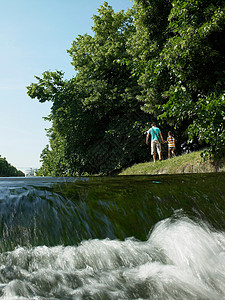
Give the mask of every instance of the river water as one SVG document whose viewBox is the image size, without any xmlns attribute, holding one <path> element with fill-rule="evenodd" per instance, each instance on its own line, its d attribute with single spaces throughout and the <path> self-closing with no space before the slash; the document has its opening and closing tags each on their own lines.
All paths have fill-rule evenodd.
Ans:
<svg viewBox="0 0 225 300">
<path fill-rule="evenodd" d="M 144 176 L 93 177 L 75 178 L 0 178 L 0 299 L 100 299 L 203 300 L 218 300 L 225 299 L 225 173 L 213 173 L 211 174 L 200 174 Z"/>
</svg>

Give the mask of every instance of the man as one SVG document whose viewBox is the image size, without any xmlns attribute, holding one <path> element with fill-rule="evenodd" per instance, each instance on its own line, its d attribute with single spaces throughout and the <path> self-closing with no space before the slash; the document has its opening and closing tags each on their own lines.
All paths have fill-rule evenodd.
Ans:
<svg viewBox="0 0 225 300">
<path fill-rule="evenodd" d="M 153 155 L 153 159 L 155 163 L 156 161 L 156 152 L 157 154 L 158 152 L 159 160 L 161 160 L 161 144 L 159 140 L 161 137 L 161 142 L 164 143 L 164 141 L 160 130 L 156 125 L 155 123 L 151 123 L 152 127 L 148 130 L 146 138 L 146 144 L 149 145 L 149 136 L 151 133 L 151 155 Z"/>
</svg>

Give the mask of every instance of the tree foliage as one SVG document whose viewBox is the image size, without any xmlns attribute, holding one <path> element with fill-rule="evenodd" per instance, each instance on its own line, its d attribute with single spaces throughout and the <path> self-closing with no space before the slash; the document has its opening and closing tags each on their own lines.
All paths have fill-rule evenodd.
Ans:
<svg viewBox="0 0 225 300">
<path fill-rule="evenodd" d="M 63 72 L 44 72 L 42 78 L 36 77 L 38 83 L 32 83 L 28 88 L 28 93 L 31 98 L 37 98 L 40 102 L 49 101 L 53 102 L 51 115 L 49 117 L 53 124 L 52 128 L 49 132 L 50 146 L 44 149 L 41 156 L 43 163 L 40 173 L 58 176 L 60 174 L 72 175 L 77 174 L 109 173 L 113 171 L 148 158 L 149 153 L 146 151 L 144 134 L 149 116 L 140 109 L 141 104 L 136 99 L 140 89 L 137 81 L 138 77 L 133 75 L 130 67 L 125 64 L 121 65 L 121 60 L 130 59 L 126 43 L 129 38 L 134 34 L 135 28 L 133 24 L 132 11 L 115 13 L 110 5 L 106 3 L 98 9 L 98 16 L 93 16 L 94 24 L 93 28 L 94 36 L 88 35 L 78 36 L 68 51 L 72 59 L 72 63 L 77 73 L 75 77 L 70 80 L 63 80 Z"/>
<path fill-rule="evenodd" d="M 64 73 L 60 71 L 51 72 L 47 71 L 28 87 L 28 95 L 42 102 L 52 101 L 51 115 L 47 117 L 52 123 L 52 127 L 48 132 L 50 144 L 41 153 L 42 166 L 40 174 L 56 176 L 64 175 L 106 173 L 149 159 L 149 153 L 146 148 L 144 134 L 150 122 L 157 119 L 164 130 L 173 129 L 178 137 L 178 145 L 188 139 L 209 147 L 209 153 L 217 157 L 224 156 L 225 150 L 224 136 L 225 110 L 224 96 L 225 92 L 225 6 L 224 1 L 209 0 L 136 0 L 132 9 L 115 13 L 112 7 L 106 2 L 98 10 L 98 15 L 94 15 L 93 35 L 84 34 L 77 37 L 68 51 L 76 73 L 71 80 L 64 79 Z"/>
<path fill-rule="evenodd" d="M 225 36 L 225 5 L 224 1 L 207 1 L 175 0 L 173 1 L 165 1 L 170 8 L 167 12 L 167 27 L 162 27 L 161 38 L 162 44 L 157 43 L 159 51 L 155 53 L 154 57 L 146 60 L 144 64 L 145 67 L 141 74 L 139 82 L 142 87 L 142 94 L 140 98 L 144 103 L 144 110 L 156 114 L 160 120 L 186 131 L 189 136 L 189 141 L 197 137 L 199 142 L 203 142 L 209 145 L 210 153 L 217 156 L 224 156 L 225 151 L 224 138 L 224 124 L 225 120 L 223 114 L 224 108 L 225 78 L 225 41 L 223 37 Z M 147 18 L 151 18 L 153 10 L 148 9 L 149 13 L 142 14 L 138 20 L 151 36 L 152 30 L 152 24 L 147 22 Z M 142 9 L 163 3 L 163 1 L 159 1 L 137 0 Z M 144 51 L 152 53 L 151 46 L 149 49 L 145 48 Z M 143 66 L 143 60 L 140 56 L 141 64 Z"/>
<path fill-rule="evenodd" d="M 0 177 L 15 177 L 22 176 L 22 177 L 26 175 L 22 172 L 23 171 L 18 170 L 7 161 L 6 158 L 2 158 L 0 155 Z"/>
</svg>

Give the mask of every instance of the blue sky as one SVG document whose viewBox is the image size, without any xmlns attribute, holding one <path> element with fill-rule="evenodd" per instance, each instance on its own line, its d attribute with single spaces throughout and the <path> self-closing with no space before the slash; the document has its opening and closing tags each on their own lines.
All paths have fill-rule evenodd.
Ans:
<svg viewBox="0 0 225 300">
<path fill-rule="evenodd" d="M 17 168 L 23 171 L 29 168 L 38 168 L 41 166 L 40 159 L 40 154 L 42 150 L 48 142 L 46 135 L 45 128 L 50 128 L 50 123 L 43 120 L 43 117 L 48 115 L 50 111 L 51 103 L 41 103 L 28 97 L 26 87 L 31 83 L 36 81 L 34 76 L 41 76 L 44 71 L 49 70 L 53 71 L 57 70 L 61 70 L 65 72 L 65 78 L 71 78 L 75 74 L 71 62 L 71 58 L 66 52 L 71 46 L 72 42 L 78 35 L 87 33 L 92 34 L 91 27 L 93 24 L 92 15 L 97 13 L 97 9 L 105 2 L 98 0 L 0 0 L 0 64 L 1 68 L 0 79 L 0 156 L 6 157 L 7 161 Z M 133 1 L 127 0 L 109 0 L 108 3 L 112 6 L 115 11 L 125 10 L 133 6 Z"/>
</svg>

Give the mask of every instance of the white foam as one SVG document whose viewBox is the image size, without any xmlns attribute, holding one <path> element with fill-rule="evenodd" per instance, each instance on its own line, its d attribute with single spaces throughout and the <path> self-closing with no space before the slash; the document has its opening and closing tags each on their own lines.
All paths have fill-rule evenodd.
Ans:
<svg viewBox="0 0 225 300">
<path fill-rule="evenodd" d="M 221 232 L 216 232 L 205 225 L 196 223 L 184 217 L 174 221 L 170 219 L 159 222 L 155 227 L 147 241 L 143 242 L 131 238 L 123 241 L 105 239 L 101 240 L 96 239 L 82 242 L 79 246 L 36 247 L 29 249 L 19 247 L 11 252 L 1 253 L 0 258 L 1 265 L 0 272 L 0 279 L 2 284 L 0 288 L 1 299 L 84 299 L 127 299 L 178 300 L 218 300 L 225 299 L 225 234 Z"/>
</svg>

